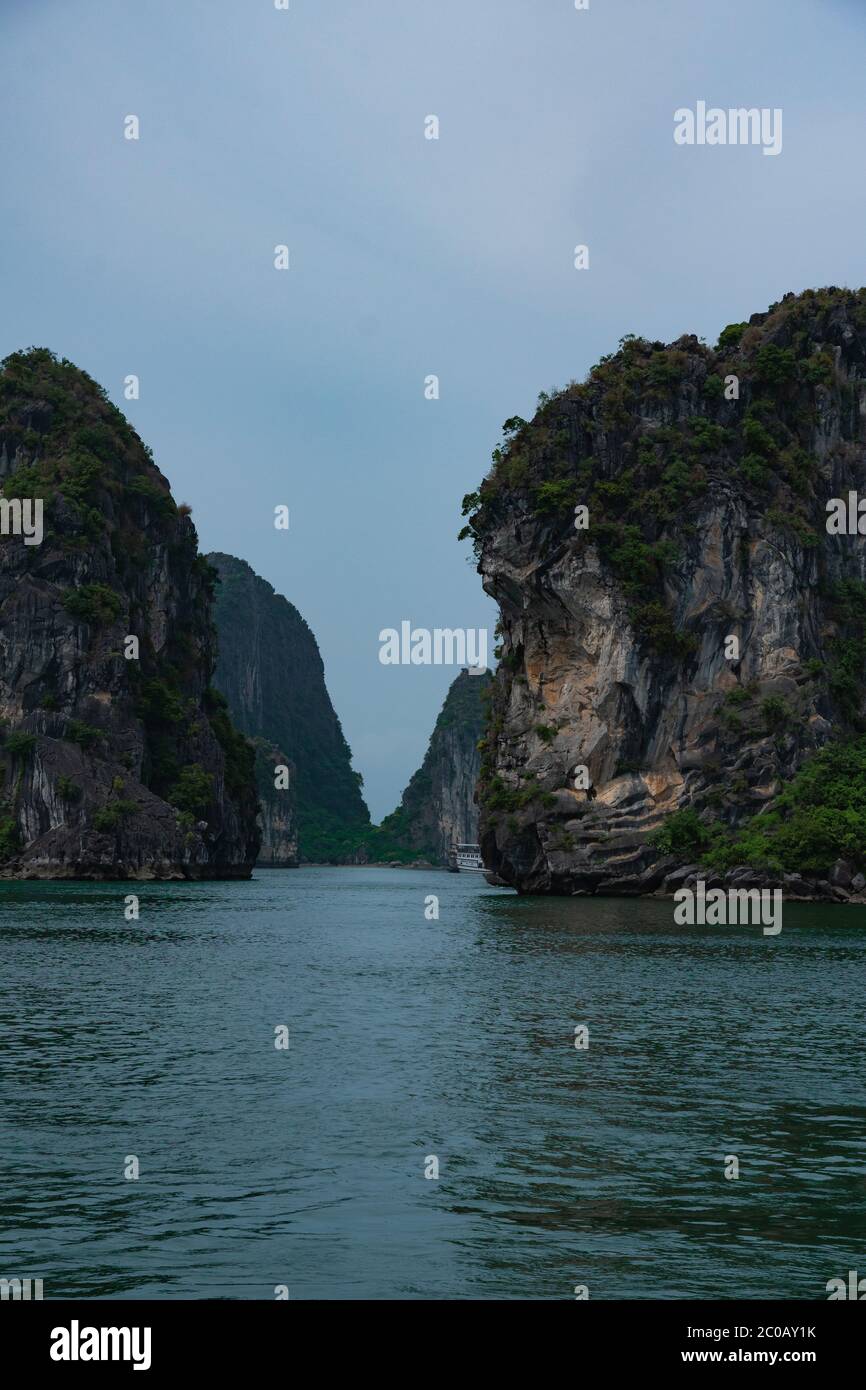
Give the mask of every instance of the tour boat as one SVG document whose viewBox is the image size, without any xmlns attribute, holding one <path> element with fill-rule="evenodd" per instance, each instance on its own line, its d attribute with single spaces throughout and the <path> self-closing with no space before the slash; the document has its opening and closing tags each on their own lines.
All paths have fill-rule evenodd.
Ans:
<svg viewBox="0 0 866 1390">
<path fill-rule="evenodd" d="M 485 872 L 480 850 L 479 844 L 459 843 L 452 850 L 452 858 L 455 871 Z"/>
</svg>

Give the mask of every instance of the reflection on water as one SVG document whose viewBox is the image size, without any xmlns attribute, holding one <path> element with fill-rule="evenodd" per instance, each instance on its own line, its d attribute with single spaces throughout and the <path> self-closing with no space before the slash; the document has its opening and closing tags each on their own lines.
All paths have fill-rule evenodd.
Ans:
<svg viewBox="0 0 866 1390">
<path fill-rule="evenodd" d="M 292 1298 L 572 1298 L 575 1284 L 588 1284 L 591 1298 L 826 1298 L 825 1283 L 864 1262 L 866 1160 L 863 1013 L 866 910 L 790 904 L 778 938 L 747 927 L 676 927 L 668 901 L 527 899 L 486 887 L 476 876 L 380 869 L 259 871 L 252 884 L 0 884 L 0 1213 L 0 1276 L 43 1277 L 46 1297 L 271 1297 L 285 1283 Z M 124 922 L 123 897 L 134 889 L 142 899 L 140 922 Z M 440 896 L 439 921 L 425 920 L 425 896 Z M 738 1156 L 740 1179 L 724 1179 L 726 1155 Z M 289 1051 L 274 1048 L 275 1029 L 290 1027 Z M 579 1024 L 589 1027 L 589 1050 L 573 1046 Z M 138 1181 L 123 1178 L 131 1154 L 140 1160 Z M 439 1180 L 424 1179 L 426 1159 L 438 1158 Z"/>
</svg>

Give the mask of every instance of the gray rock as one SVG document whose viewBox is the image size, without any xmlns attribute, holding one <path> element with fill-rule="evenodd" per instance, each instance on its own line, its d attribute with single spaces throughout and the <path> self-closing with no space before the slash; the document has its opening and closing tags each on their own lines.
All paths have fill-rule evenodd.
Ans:
<svg viewBox="0 0 866 1390">
<path fill-rule="evenodd" d="M 744 402 L 709 402 L 703 387 L 709 373 L 724 374 L 725 361 L 686 335 L 668 350 L 677 376 L 665 398 L 647 382 L 650 349 L 631 345 L 582 385 L 555 396 L 519 434 L 512 457 L 528 476 L 512 486 L 505 466 L 483 485 L 475 526 L 484 588 L 499 604 L 503 652 L 494 685 L 490 781 L 498 775 L 508 788 L 519 786 L 519 773 L 533 774 L 557 798 L 553 806 L 534 804 L 514 818 L 482 808 L 481 833 L 485 862 L 527 893 L 559 893 L 598 872 L 605 889 L 618 877 L 631 892 L 637 870 L 609 852 L 618 835 L 647 839 L 676 809 L 705 813 L 709 796 L 718 816 L 732 826 L 744 812 L 768 808 L 817 749 L 844 730 L 846 715 L 831 687 L 802 677 L 811 660 L 823 661 L 834 608 L 817 575 L 862 579 L 862 555 L 814 525 L 814 546 L 805 546 L 761 505 L 738 473 L 744 405 L 756 399 L 756 374 L 744 370 Z M 593 481 L 615 482 L 636 464 L 636 440 L 651 444 L 654 429 L 680 431 L 685 442 L 699 418 L 728 432 L 701 456 L 708 483 L 698 498 L 684 495 L 651 537 L 675 543 L 678 558 L 655 583 L 652 596 L 673 630 L 689 639 L 686 657 L 646 638 L 636 626 L 628 579 L 593 526 L 576 534 L 569 516 L 546 513 L 531 501 L 538 484 L 591 471 Z M 750 367 L 762 346 L 790 347 L 796 337 L 798 358 L 821 348 L 834 358 L 839 379 L 810 390 L 810 484 L 839 495 L 864 485 L 866 441 L 852 438 L 838 400 L 843 382 L 862 390 L 866 344 L 861 297 L 836 289 L 827 303 L 804 294 L 761 316 L 743 354 Z M 578 762 L 589 768 L 596 834 L 551 863 L 546 848 L 568 812 L 559 803 Z M 736 667 L 725 658 L 723 638 L 735 616 L 747 636 Z M 782 879 L 743 867 L 725 882 L 734 886 L 777 887 Z M 771 695 L 787 703 L 779 728 L 769 729 L 762 702 Z M 690 872 L 670 880 L 666 871 L 665 884 L 688 883 Z M 724 703 L 735 689 L 742 693 L 739 706 Z M 623 370 L 634 387 L 620 395 Z M 557 735 L 549 746 L 544 730 L 554 727 Z"/>
<path fill-rule="evenodd" d="M 695 864 L 690 864 L 674 870 L 666 875 L 663 882 L 666 889 L 669 887 L 676 887 L 683 883 L 691 876 L 699 872 L 700 866 Z"/>
<path fill-rule="evenodd" d="M 811 899 L 814 895 L 814 885 L 798 874 L 784 874 L 783 879 L 783 890 L 786 898 L 796 898 Z"/>
<path fill-rule="evenodd" d="M 750 868 L 742 868 L 728 872 L 725 877 L 725 882 L 727 886 L 737 889 L 747 889 L 771 890 L 782 886 L 782 879 L 780 875 L 760 871 Z"/>
<path fill-rule="evenodd" d="M 833 887 L 848 888 L 851 884 L 853 877 L 853 868 L 847 861 L 839 859 L 833 866 L 830 872 L 829 881 Z"/>
</svg>

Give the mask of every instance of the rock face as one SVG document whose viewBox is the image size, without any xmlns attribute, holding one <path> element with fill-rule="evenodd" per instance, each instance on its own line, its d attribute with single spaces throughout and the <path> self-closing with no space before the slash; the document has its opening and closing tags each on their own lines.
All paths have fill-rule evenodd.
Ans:
<svg viewBox="0 0 866 1390">
<path fill-rule="evenodd" d="M 656 889 L 678 861 L 647 842 L 669 813 L 691 807 L 703 822 L 735 827 L 767 808 L 815 749 L 863 729 L 866 536 L 828 533 L 828 500 L 866 491 L 866 292 L 832 290 L 789 296 L 766 312 L 725 330 L 715 351 L 690 336 L 670 345 L 629 338 L 581 384 L 541 400 L 532 423 L 510 419 L 492 474 L 464 502 L 485 588 L 500 604 L 501 648 L 481 776 L 482 850 L 486 865 L 523 893 L 638 892 Z M 586 790 L 575 769 L 583 765 L 592 783 Z"/>
<path fill-rule="evenodd" d="M 297 867 L 299 862 L 298 831 L 293 789 L 297 770 L 280 748 L 264 739 L 254 738 L 256 783 L 259 795 L 262 841 L 258 862 L 262 867 Z"/>
<path fill-rule="evenodd" d="M 0 371 L 0 820 L 0 877 L 85 878 L 248 878 L 258 850 L 253 751 L 232 727 L 220 697 L 209 685 L 215 657 L 211 618 L 212 574 L 197 549 L 196 530 L 131 426 L 88 375 L 41 349 L 8 357 Z M 44 503 L 44 537 L 35 545 L 20 533 L 18 504 Z"/>
<path fill-rule="evenodd" d="M 403 795 L 397 811 L 383 822 L 381 833 L 439 865 L 447 865 L 448 849 L 456 842 L 477 843 L 479 809 L 475 798 L 481 758 L 479 747 L 485 723 L 485 695 L 489 693 L 493 678 L 489 671 L 475 677 L 464 670 L 452 683 L 436 723 L 422 766 L 413 776 Z"/>
<path fill-rule="evenodd" d="M 252 738 L 274 746 L 268 753 L 261 745 L 258 757 L 258 783 L 263 802 L 262 863 L 290 865 L 297 862 L 342 862 L 354 858 L 357 838 L 369 825 L 369 814 L 361 793 L 361 778 L 351 769 L 351 754 L 325 685 L 323 664 L 313 633 L 296 609 L 243 561 L 219 552 L 207 557 L 219 575 L 215 611 L 219 645 L 215 684 L 224 696 L 237 727 Z M 274 781 L 277 754 L 282 765 L 292 767 L 288 790 L 275 790 Z"/>
</svg>

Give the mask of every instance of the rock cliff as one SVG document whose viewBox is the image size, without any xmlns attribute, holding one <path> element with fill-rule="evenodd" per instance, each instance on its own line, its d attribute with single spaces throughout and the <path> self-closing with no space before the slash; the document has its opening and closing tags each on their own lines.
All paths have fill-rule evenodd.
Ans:
<svg viewBox="0 0 866 1390">
<path fill-rule="evenodd" d="M 252 738 L 252 743 L 255 749 L 255 765 L 256 783 L 259 797 L 262 840 L 258 861 L 259 865 L 271 867 L 297 867 L 299 863 L 299 850 L 297 820 L 293 789 L 297 772 L 295 766 L 281 749 L 264 739 Z"/>
<path fill-rule="evenodd" d="M 198 552 L 195 527 L 131 426 L 86 373 L 42 349 L 11 355 L 0 373 L 0 876 L 59 878 L 247 878 L 258 851 L 252 748 L 235 731 L 210 680 L 214 662 L 211 570 Z M 43 533 L 38 539 L 33 521 L 42 503 Z"/>
<path fill-rule="evenodd" d="M 411 850 L 437 864 L 446 865 L 450 846 L 457 842 L 478 842 L 478 813 L 476 794 L 481 755 L 479 749 L 485 722 L 485 701 L 493 679 L 489 671 L 476 677 L 463 670 L 453 681 L 436 722 L 423 763 L 410 781 L 395 812 L 384 821 L 379 829 L 379 838 Z"/>
<path fill-rule="evenodd" d="M 269 753 L 260 745 L 257 768 L 263 807 L 262 863 L 291 865 L 296 862 L 340 862 L 353 859 L 358 838 L 369 825 L 369 813 L 363 799 L 360 776 L 351 769 L 351 754 L 325 685 L 324 668 L 315 637 L 298 610 L 241 560 L 219 552 L 207 557 L 219 576 L 215 610 L 219 646 L 215 684 L 224 696 L 237 727 L 253 739 L 276 746 Z M 291 765 L 288 790 L 274 787 L 275 755 L 283 765 Z"/>
<path fill-rule="evenodd" d="M 862 751 L 866 638 L 866 536 L 834 533 L 832 499 L 866 498 L 866 293 L 832 289 L 792 296 L 723 332 L 715 349 L 688 335 L 669 345 L 629 337 L 582 382 L 540 399 L 534 420 L 509 419 L 490 475 L 464 503 L 485 589 L 499 602 L 501 646 L 481 772 L 482 848 L 486 865 L 523 893 L 636 892 L 656 890 L 676 865 L 708 854 L 723 869 L 742 863 L 825 876 L 840 853 L 859 863 L 866 852 L 866 821 L 848 755 L 816 755 L 825 745 Z M 823 820 L 806 805 L 819 787 Z"/>
</svg>

